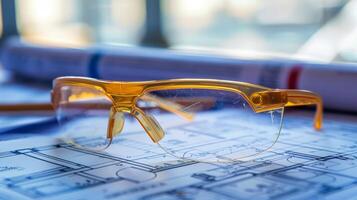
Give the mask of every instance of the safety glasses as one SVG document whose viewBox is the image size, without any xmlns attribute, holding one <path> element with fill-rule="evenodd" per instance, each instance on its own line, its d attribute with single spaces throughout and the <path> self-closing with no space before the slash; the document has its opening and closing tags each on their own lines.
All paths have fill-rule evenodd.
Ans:
<svg viewBox="0 0 357 200">
<path fill-rule="evenodd" d="M 126 115 L 134 117 L 139 123 L 151 141 L 175 157 L 194 160 L 212 162 L 226 162 L 239 160 L 255 156 L 270 149 L 276 142 L 281 132 L 285 107 L 309 105 L 316 105 L 316 112 L 314 122 L 315 129 L 319 130 L 322 126 L 322 115 L 323 111 L 321 98 L 313 92 L 300 90 L 272 89 L 257 85 L 241 82 L 204 79 L 179 79 L 138 82 L 128 82 L 108 81 L 79 77 L 61 77 L 54 80 L 52 94 L 52 103 L 61 126 L 69 127 L 67 141 L 85 148 L 101 149 L 109 147 L 123 131 Z M 96 143 L 81 143 L 79 139 L 84 137 L 95 138 Z"/>
</svg>

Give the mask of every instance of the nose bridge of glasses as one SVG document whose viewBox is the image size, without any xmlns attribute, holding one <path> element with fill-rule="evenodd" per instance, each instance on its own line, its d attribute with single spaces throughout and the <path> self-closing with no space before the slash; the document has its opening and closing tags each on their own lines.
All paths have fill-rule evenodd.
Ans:
<svg viewBox="0 0 357 200">
<path fill-rule="evenodd" d="M 138 121 L 152 140 L 152 141 L 156 143 L 162 139 L 164 135 L 164 131 L 163 130 L 157 121 L 151 116 L 142 111 L 141 109 L 135 106 L 137 96 L 135 95 L 112 95 L 114 109 L 115 108 L 115 113 L 120 112 L 124 112 L 132 114 Z M 108 132 L 108 136 L 112 134 Z"/>
<path fill-rule="evenodd" d="M 133 82 L 134 83 L 128 82 L 119 82 L 121 83 L 110 84 L 105 86 L 105 89 L 107 93 L 112 98 L 113 102 L 113 104 L 116 110 L 122 112 L 131 113 L 132 109 L 135 105 L 136 101 L 136 99 L 142 92 L 144 88 L 142 84 Z"/>
<path fill-rule="evenodd" d="M 113 105 L 117 112 L 122 112 L 131 113 L 136 101 L 137 95 L 111 95 L 111 96 L 113 100 Z"/>
</svg>

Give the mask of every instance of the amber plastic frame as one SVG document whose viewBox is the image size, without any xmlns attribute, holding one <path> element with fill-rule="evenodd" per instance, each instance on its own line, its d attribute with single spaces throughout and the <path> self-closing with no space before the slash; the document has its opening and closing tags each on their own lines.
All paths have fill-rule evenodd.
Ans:
<svg viewBox="0 0 357 200">
<path fill-rule="evenodd" d="M 53 81 L 52 99 L 51 97 L 52 105 L 56 108 L 59 101 L 59 89 L 64 86 L 81 86 L 101 91 L 112 101 L 115 112 L 123 112 L 131 114 L 137 119 L 154 143 L 156 143 L 164 137 L 164 133 L 160 126 L 152 117 L 148 115 L 140 108 L 136 106 L 137 100 L 145 94 L 153 91 L 177 89 L 206 89 L 221 90 L 238 93 L 246 100 L 253 111 L 257 113 L 287 107 L 310 105 L 316 105 L 316 109 L 314 121 L 314 126 L 316 130 L 322 129 L 323 106 L 321 97 L 317 94 L 310 91 L 302 90 L 278 89 L 273 89 L 253 84 L 242 82 L 221 80 L 209 79 L 181 79 L 161 80 L 137 82 L 106 81 L 83 77 L 59 77 Z M 113 127 L 109 127 L 107 132 L 112 132 Z M 111 140 L 114 135 L 106 135 Z M 107 125 L 113 126 L 113 121 Z"/>
</svg>

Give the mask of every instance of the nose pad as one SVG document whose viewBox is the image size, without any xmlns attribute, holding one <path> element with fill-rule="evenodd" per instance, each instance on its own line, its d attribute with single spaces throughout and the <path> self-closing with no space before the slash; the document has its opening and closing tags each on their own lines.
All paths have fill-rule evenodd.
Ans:
<svg viewBox="0 0 357 200">
<path fill-rule="evenodd" d="M 141 109 L 137 108 L 135 108 L 132 113 L 134 116 L 139 122 L 145 130 L 153 142 L 156 143 L 160 141 L 164 136 L 165 134 L 162 128 L 156 120 L 150 115 L 144 113 Z"/>
<path fill-rule="evenodd" d="M 124 115 L 125 114 L 121 112 L 117 112 L 114 107 L 111 107 L 109 115 L 108 125 L 107 130 L 107 138 L 111 140 L 123 130 L 125 120 Z"/>
</svg>

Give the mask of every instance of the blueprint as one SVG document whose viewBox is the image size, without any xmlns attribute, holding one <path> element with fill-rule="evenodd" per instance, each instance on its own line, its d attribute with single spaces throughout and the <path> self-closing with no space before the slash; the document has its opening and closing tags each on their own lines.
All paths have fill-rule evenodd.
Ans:
<svg viewBox="0 0 357 200">
<path fill-rule="evenodd" d="M 128 130 L 115 140 L 110 148 L 104 151 L 91 151 L 68 144 L 54 136 L 48 137 L 28 137 L 24 139 L 5 141 L 0 141 L 0 199 L 134 199 L 151 200 L 174 199 L 288 199 L 357 199 L 357 117 L 333 116 L 326 116 L 323 132 L 315 132 L 311 125 L 312 118 L 302 117 L 286 117 L 284 128 L 278 141 L 273 148 L 249 161 L 239 161 L 232 163 L 207 163 L 178 159 L 167 154 L 155 144 L 151 143 L 143 131 L 134 129 Z M 227 118 L 208 124 L 211 132 L 216 126 L 218 131 L 222 131 L 222 120 L 230 120 L 229 116 Z M 96 144 L 98 138 L 82 138 L 83 142 Z M 204 126 L 197 130 L 204 131 Z"/>
</svg>

